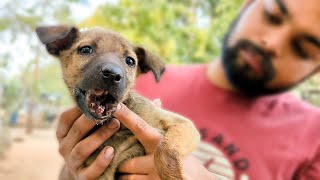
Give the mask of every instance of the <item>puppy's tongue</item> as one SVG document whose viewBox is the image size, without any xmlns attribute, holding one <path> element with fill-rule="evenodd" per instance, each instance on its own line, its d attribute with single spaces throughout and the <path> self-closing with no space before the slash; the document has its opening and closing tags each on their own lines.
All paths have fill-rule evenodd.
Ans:
<svg viewBox="0 0 320 180">
<path fill-rule="evenodd" d="M 95 89 L 94 88 L 93 92 L 95 95 L 100 96 L 105 93 L 105 90 Z"/>
<path fill-rule="evenodd" d="M 99 105 L 96 110 L 96 113 L 100 115 L 101 117 L 103 113 L 105 109 L 105 107 L 100 105 Z"/>
</svg>

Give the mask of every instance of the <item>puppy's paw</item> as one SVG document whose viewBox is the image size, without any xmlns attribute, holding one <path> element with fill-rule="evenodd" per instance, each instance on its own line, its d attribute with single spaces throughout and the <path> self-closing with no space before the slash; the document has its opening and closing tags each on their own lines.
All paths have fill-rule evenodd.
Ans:
<svg viewBox="0 0 320 180">
<path fill-rule="evenodd" d="M 182 165 L 180 159 L 179 152 L 174 149 L 168 147 L 170 146 L 167 146 L 165 141 L 162 141 L 158 146 L 155 152 L 154 156 L 154 160 L 157 172 L 162 180 L 182 180 L 183 178 L 183 172 Z"/>
</svg>

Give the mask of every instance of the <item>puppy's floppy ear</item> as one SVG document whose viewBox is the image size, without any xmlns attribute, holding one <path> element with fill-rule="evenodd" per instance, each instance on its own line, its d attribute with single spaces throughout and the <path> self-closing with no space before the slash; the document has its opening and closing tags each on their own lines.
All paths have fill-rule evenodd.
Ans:
<svg viewBox="0 0 320 180">
<path fill-rule="evenodd" d="M 141 73 L 146 73 L 151 70 L 155 76 L 156 82 L 159 82 L 161 76 L 165 70 L 165 66 L 161 59 L 159 58 L 149 51 L 142 47 L 135 47 L 135 52 L 138 58 L 138 65 L 141 71 Z"/>
<path fill-rule="evenodd" d="M 69 48 L 75 40 L 77 37 L 79 32 L 77 28 L 73 26 L 61 25 L 57 25 L 59 26 L 41 26 L 36 28 L 36 32 L 41 42 L 46 45 L 47 50 L 50 54 L 55 55 L 59 55 L 60 50 L 65 50 Z"/>
</svg>

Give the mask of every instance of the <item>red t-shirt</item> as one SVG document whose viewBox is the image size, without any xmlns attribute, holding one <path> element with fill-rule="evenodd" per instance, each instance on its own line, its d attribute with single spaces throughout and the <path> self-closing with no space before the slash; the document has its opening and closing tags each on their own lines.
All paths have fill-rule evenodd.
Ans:
<svg viewBox="0 0 320 180">
<path fill-rule="evenodd" d="M 179 67 L 168 66 L 159 84 L 156 84 L 151 73 L 141 76 L 136 83 L 136 91 L 150 99 L 161 98 L 162 107 L 169 110 L 180 114 L 192 120 L 202 135 L 202 142 L 195 154 L 210 171 L 232 179 L 273 180 L 305 179 L 307 180 L 320 179 L 320 109 L 312 106 L 287 93 L 278 95 L 249 99 L 238 94 L 220 89 L 209 82 L 206 76 L 206 65 L 191 65 Z"/>
</svg>

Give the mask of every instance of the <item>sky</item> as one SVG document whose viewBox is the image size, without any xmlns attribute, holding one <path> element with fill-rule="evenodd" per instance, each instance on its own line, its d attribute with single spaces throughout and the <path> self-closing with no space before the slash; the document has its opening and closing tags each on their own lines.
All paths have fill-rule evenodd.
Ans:
<svg viewBox="0 0 320 180">
<path fill-rule="evenodd" d="M 25 46 L 31 41 L 33 45 L 34 44 L 38 44 L 34 41 L 39 41 L 35 34 L 28 36 L 18 36 L 18 39 L 13 44 L 12 42 L 10 34 L 8 31 L 0 31 L 0 57 L 6 53 L 10 52 L 11 56 L 9 60 L 10 60 L 10 66 L 5 69 L 0 69 L 0 76 L 7 76 L 4 78 L 8 78 L 20 72 L 22 70 L 18 67 L 24 67 L 34 56 L 34 52 L 30 52 L 30 47 Z M 72 11 L 71 17 L 75 23 L 79 23 L 86 18 L 92 15 L 97 7 L 107 2 L 112 4 L 116 4 L 118 0 L 78 0 L 78 2 L 70 3 L 70 8 Z M 10 15 L 10 11 L 4 9 L 5 4 L 10 2 L 10 0 L 2 0 L 0 3 L 0 18 L 4 16 Z M 18 3 L 23 3 L 23 7 L 26 8 L 35 5 L 39 0 L 22 0 Z M 49 19 L 44 22 L 52 23 L 51 24 L 56 22 L 52 19 Z M 21 11 L 23 13 L 21 9 L 16 9 L 17 12 Z M 60 0 L 60 4 L 65 2 Z"/>
</svg>

